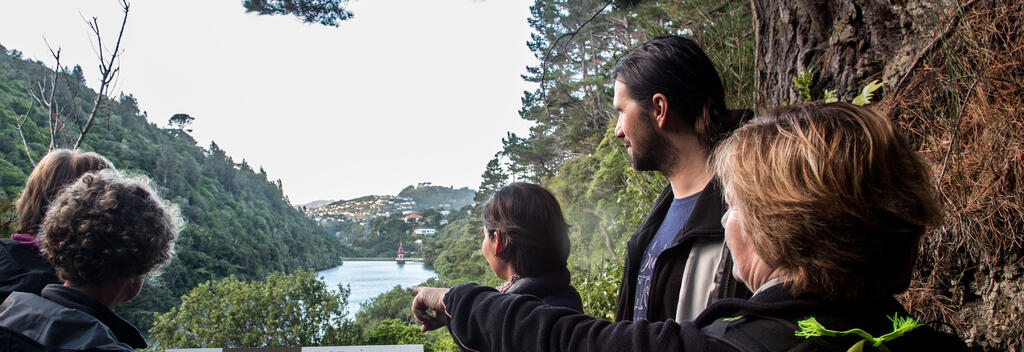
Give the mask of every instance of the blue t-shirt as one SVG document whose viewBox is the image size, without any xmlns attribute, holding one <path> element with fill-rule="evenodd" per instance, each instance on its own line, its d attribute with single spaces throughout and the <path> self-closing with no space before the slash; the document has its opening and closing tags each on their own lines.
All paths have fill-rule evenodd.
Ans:
<svg viewBox="0 0 1024 352">
<path fill-rule="evenodd" d="M 654 236 L 649 243 L 643 254 L 638 274 L 633 315 L 633 320 L 646 319 L 652 278 L 655 263 L 659 255 L 670 246 L 677 235 L 682 229 L 693 210 L 695 203 L 701 192 L 679 199 L 673 199 L 665 218 Z"/>
</svg>

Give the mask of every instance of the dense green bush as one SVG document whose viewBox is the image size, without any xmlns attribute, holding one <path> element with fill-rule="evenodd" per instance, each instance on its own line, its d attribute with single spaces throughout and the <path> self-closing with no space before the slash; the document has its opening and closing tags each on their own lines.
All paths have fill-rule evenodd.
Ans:
<svg viewBox="0 0 1024 352">
<path fill-rule="evenodd" d="M 404 289 L 400 286 L 396 285 L 392 290 L 383 293 L 362 304 L 359 310 L 355 315 L 356 327 L 361 331 L 368 331 L 373 329 L 382 321 L 386 319 L 396 319 L 408 324 L 413 324 L 415 321 L 411 313 L 411 303 L 415 295 L 410 289 Z"/>
<path fill-rule="evenodd" d="M 585 270 L 575 270 L 573 276 L 573 285 L 581 295 L 585 314 L 613 321 L 617 305 L 618 290 L 621 282 L 623 263 L 610 260 L 605 260 L 591 266 Z"/>
<path fill-rule="evenodd" d="M 426 333 L 421 332 L 420 326 L 403 322 L 398 319 L 385 319 L 373 329 L 363 334 L 363 344 L 372 345 L 415 344 L 420 344 L 424 345 L 424 351 L 429 352 L 453 352 L 459 350 L 445 328 L 443 328 Z"/>
<path fill-rule="evenodd" d="M 298 270 L 290 274 L 272 272 L 265 280 L 246 282 L 231 276 L 221 280 L 202 283 L 182 297 L 180 305 L 163 314 L 159 314 L 150 332 L 158 349 L 171 348 L 309 346 L 328 345 L 346 345 L 352 342 L 355 335 L 351 322 L 347 317 L 346 307 L 350 291 L 342 286 L 336 291 L 329 290 L 327 285 L 318 279 L 315 272 Z"/>
</svg>

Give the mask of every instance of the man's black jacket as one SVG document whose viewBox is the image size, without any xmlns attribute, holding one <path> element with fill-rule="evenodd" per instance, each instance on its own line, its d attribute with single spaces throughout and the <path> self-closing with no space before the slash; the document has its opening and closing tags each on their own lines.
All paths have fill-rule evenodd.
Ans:
<svg viewBox="0 0 1024 352">
<path fill-rule="evenodd" d="M 698 198 L 689 218 L 672 243 L 656 260 L 651 283 L 647 320 L 654 322 L 675 318 L 677 305 L 683 273 L 691 247 L 696 240 L 709 239 L 724 241 L 724 230 L 721 224 L 721 219 L 727 209 L 722 196 L 720 183 L 715 178 L 707 185 Z M 671 186 L 665 188 L 656 201 L 653 208 L 640 227 L 628 241 L 625 265 L 618 298 L 618 307 L 616 313 L 616 321 L 632 320 L 636 291 L 637 277 L 641 260 L 645 250 L 665 218 L 674 197 Z M 732 259 L 725 247 L 721 262 L 716 270 L 715 281 L 717 288 L 711 295 L 708 304 L 723 298 L 750 298 L 750 290 L 732 277 Z"/>
</svg>

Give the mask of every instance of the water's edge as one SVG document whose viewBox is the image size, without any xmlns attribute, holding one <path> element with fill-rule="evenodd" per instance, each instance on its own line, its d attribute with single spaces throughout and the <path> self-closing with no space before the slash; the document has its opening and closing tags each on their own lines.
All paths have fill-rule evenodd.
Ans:
<svg viewBox="0 0 1024 352">
<path fill-rule="evenodd" d="M 406 288 L 420 284 L 437 275 L 431 268 L 427 268 L 421 261 L 408 261 L 404 264 L 398 264 L 393 260 L 388 261 L 368 260 L 345 260 L 344 264 L 316 272 L 319 276 L 331 289 L 336 289 L 339 284 L 348 286 L 351 291 L 348 307 L 349 317 L 354 317 L 361 304 L 366 302 L 382 293 L 389 291 L 396 285 Z"/>
</svg>

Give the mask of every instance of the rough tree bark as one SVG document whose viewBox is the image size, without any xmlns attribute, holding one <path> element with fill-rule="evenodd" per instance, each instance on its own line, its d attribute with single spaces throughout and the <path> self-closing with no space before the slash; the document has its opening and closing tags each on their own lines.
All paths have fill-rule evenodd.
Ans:
<svg viewBox="0 0 1024 352">
<path fill-rule="evenodd" d="M 836 89 L 838 99 L 849 102 L 867 82 L 877 79 L 885 84 L 876 107 L 893 121 L 935 167 L 936 191 L 947 213 L 945 222 L 924 238 L 914 279 L 908 292 L 899 297 L 911 312 L 926 321 L 944 321 L 974 348 L 987 351 L 1023 351 L 1024 313 L 1024 207 L 1020 200 L 1024 198 L 1024 102 L 1024 3 L 1019 0 L 792 0 L 752 0 L 756 46 L 755 69 L 755 99 L 759 108 L 804 100 L 791 79 L 803 70 L 813 73 L 812 97 L 820 100 L 824 89 Z"/>
<path fill-rule="evenodd" d="M 811 72 L 815 79 L 811 89 L 813 98 L 820 99 L 824 89 L 835 89 L 840 100 L 850 101 L 867 82 L 879 78 L 890 90 L 911 65 L 914 58 L 942 26 L 946 17 L 945 10 L 951 6 L 951 0 L 899 0 L 893 1 L 851 0 L 796 0 L 752 0 L 755 23 L 756 59 L 755 84 L 757 106 L 770 106 L 804 100 L 793 84 L 792 78 L 802 72 Z"/>
</svg>

